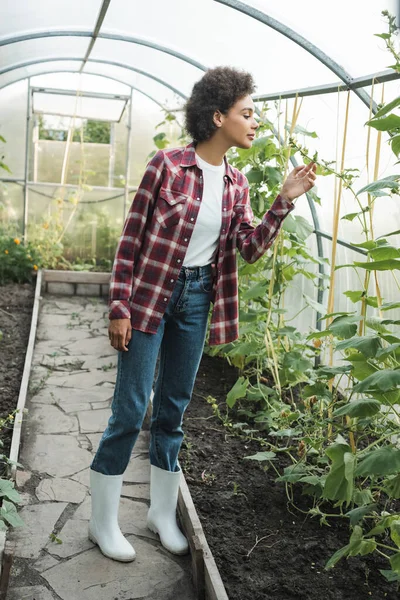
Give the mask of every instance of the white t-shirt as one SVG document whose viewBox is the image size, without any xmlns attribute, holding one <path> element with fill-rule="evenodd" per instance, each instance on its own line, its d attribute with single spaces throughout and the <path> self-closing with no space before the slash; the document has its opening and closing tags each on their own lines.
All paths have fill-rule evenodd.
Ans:
<svg viewBox="0 0 400 600">
<path fill-rule="evenodd" d="M 212 165 L 203 160 L 196 153 L 196 160 L 199 167 L 203 173 L 203 194 L 199 211 L 186 254 L 183 265 L 188 267 L 193 266 L 203 266 L 211 263 L 214 257 L 219 242 L 222 219 L 222 201 L 224 185 L 225 164 L 224 161 L 218 166 Z"/>
</svg>

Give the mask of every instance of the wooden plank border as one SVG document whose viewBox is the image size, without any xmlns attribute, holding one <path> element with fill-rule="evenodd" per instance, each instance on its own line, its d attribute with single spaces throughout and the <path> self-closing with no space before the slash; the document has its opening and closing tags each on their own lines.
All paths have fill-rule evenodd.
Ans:
<svg viewBox="0 0 400 600">
<path fill-rule="evenodd" d="M 192 559 L 192 564 L 193 580 L 198 596 L 198 600 L 229 600 L 228 596 L 218 569 L 211 551 L 208 545 L 204 532 L 185 479 L 182 472 L 178 501 L 178 512 L 182 526 L 189 542 Z"/>
<path fill-rule="evenodd" d="M 43 272 L 43 282 L 73 283 L 94 284 L 109 284 L 111 273 L 99 272 L 75 271 L 51 270 L 45 269 Z"/>
<path fill-rule="evenodd" d="M 24 410 L 26 402 L 30 374 L 37 327 L 39 308 L 42 280 L 42 271 L 38 270 L 35 291 L 34 302 L 32 314 L 30 332 L 25 359 L 23 374 L 21 382 L 17 406 L 16 409 L 19 411 L 15 417 L 10 452 L 9 459 L 13 461 L 18 462 L 22 426 Z M 9 473 L 11 479 L 15 481 L 17 468 L 16 464 L 12 464 Z"/>
</svg>

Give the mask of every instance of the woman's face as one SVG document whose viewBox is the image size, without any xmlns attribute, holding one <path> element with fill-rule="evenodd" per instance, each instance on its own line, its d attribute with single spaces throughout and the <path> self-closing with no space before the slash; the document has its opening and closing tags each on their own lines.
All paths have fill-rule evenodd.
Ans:
<svg viewBox="0 0 400 600">
<path fill-rule="evenodd" d="M 250 94 L 238 100 L 225 115 L 219 113 L 220 118 L 219 131 L 226 141 L 229 147 L 233 146 L 245 149 L 250 148 L 255 137 L 255 132 L 259 125 L 254 117 L 254 104 Z"/>
</svg>

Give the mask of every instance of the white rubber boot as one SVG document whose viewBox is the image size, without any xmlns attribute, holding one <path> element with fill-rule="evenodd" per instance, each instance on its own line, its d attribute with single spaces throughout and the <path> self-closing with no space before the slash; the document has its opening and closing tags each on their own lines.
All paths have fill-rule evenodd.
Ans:
<svg viewBox="0 0 400 600">
<path fill-rule="evenodd" d="M 123 477 L 122 475 L 111 476 L 100 473 L 90 469 L 90 479 L 92 510 L 91 519 L 89 525 L 89 539 L 99 546 L 102 553 L 107 557 L 118 561 L 127 562 L 133 561 L 136 555 L 135 550 L 122 534 L 118 524 L 118 514 Z"/>
<path fill-rule="evenodd" d="M 161 544 L 169 551 L 174 554 L 181 555 L 188 553 L 188 543 L 178 526 L 176 520 L 176 511 L 181 472 L 170 472 L 151 465 L 150 492 L 150 507 L 147 519 L 147 527 L 152 531 L 160 536 Z"/>
</svg>

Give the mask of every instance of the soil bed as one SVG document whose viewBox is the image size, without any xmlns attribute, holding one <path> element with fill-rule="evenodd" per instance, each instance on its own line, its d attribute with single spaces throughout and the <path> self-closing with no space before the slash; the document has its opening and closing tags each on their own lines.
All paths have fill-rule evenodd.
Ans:
<svg viewBox="0 0 400 600">
<path fill-rule="evenodd" d="M 32 310 L 34 299 L 35 288 L 33 284 L 8 284 L 0 287 L 0 330 L 3 334 L 0 344 L 0 419 L 5 418 L 16 409 L 24 366 L 26 352 L 30 331 Z M 0 454 L 9 455 L 12 433 L 12 427 L 8 427 L 0 431 L 0 437 L 5 447 L 0 449 Z"/>
<path fill-rule="evenodd" d="M 237 372 L 222 359 L 205 355 L 200 366 L 192 400 L 185 415 L 184 429 L 186 436 L 181 452 L 180 461 L 209 544 L 218 566 L 230 600 L 361 600 L 366 599 L 385 600 L 399 600 L 396 584 L 388 584 L 378 569 L 389 569 L 388 561 L 377 555 L 342 559 L 333 570 L 325 571 L 324 565 L 334 552 L 349 542 L 349 528 L 347 523 L 335 521 L 330 528 L 288 506 L 284 484 L 275 482 L 276 474 L 272 469 L 265 471 L 260 463 L 244 461 L 243 457 L 253 454 L 260 450 L 259 444 L 228 435 L 227 430 L 215 416 L 205 398 L 210 394 L 217 400 L 223 413 L 226 395 L 237 379 Z M 312 498 L 297 494 L 294 504 L 305 512 L 312 506 Z"/>
</svg>

